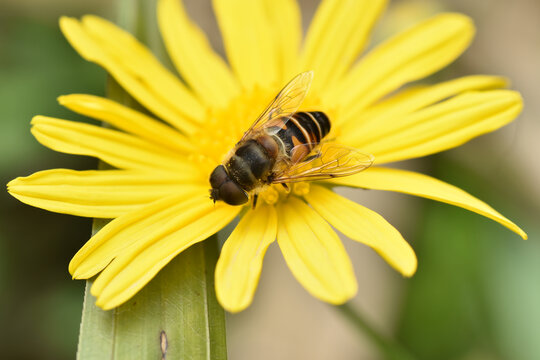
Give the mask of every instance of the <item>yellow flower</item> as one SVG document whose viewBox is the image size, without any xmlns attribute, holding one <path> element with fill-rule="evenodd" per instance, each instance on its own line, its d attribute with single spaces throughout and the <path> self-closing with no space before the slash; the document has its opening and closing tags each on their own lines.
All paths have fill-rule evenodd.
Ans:
<svg viewBox="0 0 540 360">
<path fill-rule="evenodd" d="M 396 93 L 403 85 L 429 75 L 449 64 L 468 47 L 475 29 L 469 17 L 451 13 L 437 15 L 376 46 L 355 63 L 367 43 L 369 33 L 387 3 L 382 0 L 322 1 L 302 42 L 299 8 L 294 0 L 214 0 L 214 6 L 230 66 L 211 48 L 204 34 L 190 20 L 177 0 L 160 0 L 158 10 L 159 24 L 165 45 L 182 81 L 160 64 L 152 54 L 131 35 L 101 18 L 86 15 L 81 21 L 63 17 L 60 22 L 63 33 L 81 56 L 104 67 L 118 83 L 156 118 L 101 97 L 77 94 L 59 97 L 59 103 L 76 112 L 112 124 L 107 128 L 42 116 L 32 119 L 32 133 L 41 144 L 60 152 L 97 157 L 117 169 L 81 171 L 52 169 L 9 182 L 9 193 L 25 203 L 52 211 L 88 217 L 114 219 L 85 244 L 70 263 L 69 269 L 75 279 L 86 279 L 99 274 L 91 290 L 101 308 L 110 309 L 128 300 L 184 249 L 213 235 L 239 215 L 241 219 L 223 247 L 215 272 L 218 301 L 230 312 L 241 311 L 252 302 L 266 250 L 275 238 L 293 275 L 314 297 L 338 305 L 355 295 L 357 287 L 352 265 L 333 227 L 350 238 L 371 247 L 402 275 L 411 276 L 417 267 L 416 255 L 400 233 L 378 214 L 331 191 L 333 185 L 402 192 L 448 203 L 487 216 L 526 238 L 525 232 L 486 204 L 452 185 L 418 173 L 380 166 L 387 163 L 424 156 L 451 148 L 511 122 L 520 112 L 523 104 L 519 93 L 503 89 L 506 80 L 493 76 L 469 76 L 434 85 L 409 88 Z M 375 165 L 359 174 L 330 181 L 297 184 L 289 195 L 270 185 L 263 194 L 256 209 L 213 202 L 208 198 L 209 175 L 276 93 L 296 74 L 313 69 L 314 81 L 303 107 L 326 112 L 331 119 L 335 141 L 375 156 Z"/>
</svg>

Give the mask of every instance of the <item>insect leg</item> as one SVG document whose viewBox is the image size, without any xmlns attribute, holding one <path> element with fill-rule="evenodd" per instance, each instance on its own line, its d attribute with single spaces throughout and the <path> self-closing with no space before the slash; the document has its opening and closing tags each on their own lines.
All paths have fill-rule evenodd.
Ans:
<svg viewBox="0 0 540 360">
<path fill-rule="evenodd" d="M 258 198 L 258 194 L 254 194 L 253 199 L 253 201 L 252 208 L 255 209 Z"/>
<path fill-rule="evenodd" d="M 304 162 L 311 161 L 317 158 L 321 157 L 322 154 L 319 151 L 318 153 L 307 157 L 307 158 L 303 160 Z"/>
</svg>

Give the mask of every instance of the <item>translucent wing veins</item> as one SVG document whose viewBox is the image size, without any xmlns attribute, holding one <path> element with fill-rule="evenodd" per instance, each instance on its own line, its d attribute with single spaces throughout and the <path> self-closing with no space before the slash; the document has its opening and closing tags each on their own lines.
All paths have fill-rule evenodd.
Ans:
<svg viewBox="0 0 540 360">
<path fill-rule="evenodd" d="M 304 160 L 291 164 L 283 164 L 280 170 L 276 171 L 272 180 L 273 183 L 287 183 L 330 179 L 335 177 L 348 176 L 357 173 L 366 169 L 372 165 L 374 159 L 372 155 L 364 154 L 353 148 L 348 147 L 333 143 L 322 143 L 309 155 Z"/>
<path fill-rule="evenodd" d="M 274 120 L 284 117 L 288 117 L 297 111 L 307 94 L 313 78 L 313 71 L 310 71 L 301 73 L 294 78 L 284 87 L 245 133 L 240 141 L 242 141 L 249 137 L 254 133 L 265 127 L 273 126 L 273 120 Z"/>
</svg>

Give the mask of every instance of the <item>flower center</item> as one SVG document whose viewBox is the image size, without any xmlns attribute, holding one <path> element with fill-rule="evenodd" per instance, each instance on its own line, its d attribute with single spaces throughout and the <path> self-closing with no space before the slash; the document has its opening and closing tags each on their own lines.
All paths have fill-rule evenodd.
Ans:
<svg viewBox="0 0 540 360">
<path fill-rule="evenodd" d="M 232 100 L 227 107 L 223 108 L 209 109 L 203 127 L 195 134 L 191 138 L 191 140 L 198 150 L 198 153 L 191 158 L 202 166 L 209 168 L 208 175 L 218 165 L 222 163 L 227 154 L 233 149 L 235 145 L 258 117 L 271 97 L 271 91 L 268 89 L 256 89 L 249 93 L 245 93 Z"/>
<path fill-rule="evenodd" d="M 284 199 L 289 196 L 294 195 L 301 197 L 307 195 L 310 189 L 310 185 L 307 181 L 288 185 L 288 190 L 280 184 L 274 184 L 264 188 L 259 194 L 259 198 L 269 205 L 275 205 L 279 201 Z"/>
<path fill-rule="evenodd" d="M 197 153 L 191 155 L 190 160 L 197 164 L 203 174 L 210 174 L 217 166 L 221 164 L 245 133 L 256 120 L 276 94 L 274 87 L 257 88 L 250 92 L 246 92 L 235 98 L 226 107 L 209 109 L 205 120 L 200 130 L 190 138 L 192 142 L 198 150 Z M 258 192 L 259 198 L 267 204 L 274 205 L 280 200 L 292 195 L 303 196 L 309 192 L 309 183 L 302 183 L 289 184 L 288 189 L 279 184 L 266 186 Z M 308 109 L 320 109 L 320 101 L 309 97 L 305 102 Z"/>
</svg>

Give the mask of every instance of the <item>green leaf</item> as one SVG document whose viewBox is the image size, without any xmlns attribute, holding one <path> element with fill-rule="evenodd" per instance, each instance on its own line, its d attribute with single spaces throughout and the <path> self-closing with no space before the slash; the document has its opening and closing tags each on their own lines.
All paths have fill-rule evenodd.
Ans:
<svg viewBox="0 0 540 360">
<path fill-rule="evenodd" d="M 77 358 L 81 360 L 100 359 L 226 359 L 226 337 L 224 312 L 216 299 L 214 287 L 214 271 L 218 256 L 218 248 L 217 235 L 188 249 L 174 259 L 148 284 L 133 298 L 118 308 L 108 311 L 103 311 L 95 305 L 95 299 L 90 293 L 91 281 L 87 281 L 82 317 Z M 119 2 L 120 24 L 124 29 L 131 31 L 154 50 L 159 49 L 162 45 L 156 34 L 155 17 L 155 1 L 127 0 Z M 140 106 L 114 82 L 111 78 L 108 85 L 109 97 L 140 110 Z M 97 232 L 105 225 L 107 221 L 95 219 L 93 233 Z"/>
</svg>

